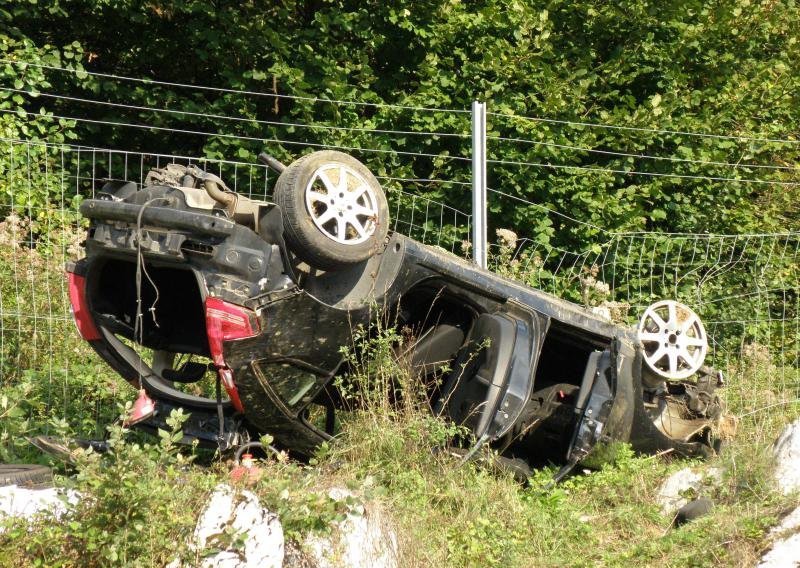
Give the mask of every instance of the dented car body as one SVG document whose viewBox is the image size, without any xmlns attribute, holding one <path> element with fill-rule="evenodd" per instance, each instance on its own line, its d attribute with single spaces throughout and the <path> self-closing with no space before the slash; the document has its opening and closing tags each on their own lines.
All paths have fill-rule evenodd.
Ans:
<svg viewBox="0 0 800 568">
<path fill-rule="evenodd" d="M 350 344 L 355 326 L 368 326 L 377 313 L 414 335 L 410 366 L 429 385 L 432 410 L 470 428 L 479 444 L 489 444 L 505 456 L 531 463 L 579 463 L 600 443 L 622 440 L 641 452 L 675 451 L 687 455 L 712 453 L 711 428 L 722 412 L 716 392 L 722 376 L 701 365 L 700 338 L 671 305 L 638 331 L 613 324 L 579 306 L 496 275 L 440 249 L 386 230 L 385 199 L 372 175 L 350 157 L 334 152 L 318 152 L 295 162 L 280 173 L 274 203 L 252 201 L 225 190 L 222 181 L 198 169 L 178 166 L 153 172 L 141 189 L 134 184 L 108 184 L 96 199 L 83 201 L 81 211 L 90 221 L 85 258 L 68 268 L 73 309 L 81 334 L 114 370 L 155 399 L 158 412 L 141 426 L 159 428 L 171 408 L 181 407 L 192 414 L 184 434 L 208 443 L 232 447 L 264 432 L 273 436 L 277 444 L 300 455 L 310 455 L 318 445 L 334 436 L 335 414 L 342 402 L 333 378 L 348 371 L 341 347 Z M 212 377 L 223 387 L 217 396 L 194 395 L 187 386 Z M 691 376 L 672 381 L 658 373 L 658 365 Z M 682 345 L 681 331 L 692 346 Z"/>
</svg>

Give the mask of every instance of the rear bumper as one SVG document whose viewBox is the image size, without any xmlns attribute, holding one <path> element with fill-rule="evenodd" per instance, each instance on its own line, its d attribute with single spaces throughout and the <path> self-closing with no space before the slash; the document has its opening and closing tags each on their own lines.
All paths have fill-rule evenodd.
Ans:
<svg viewBox="0 0 800 568">
<path fill-rule="evenodd" d="M 162 205 L 141 205 L 94 199 L 81 202 L 80 213 L 89 219 L 107 222 L 114 221 L 158 227 L 173 230 L 189 231 L 193 233 L 223 238 L 232 235 L 237 225 L 234 221 L 209 214 L 182 210 Z"/>
</svg>

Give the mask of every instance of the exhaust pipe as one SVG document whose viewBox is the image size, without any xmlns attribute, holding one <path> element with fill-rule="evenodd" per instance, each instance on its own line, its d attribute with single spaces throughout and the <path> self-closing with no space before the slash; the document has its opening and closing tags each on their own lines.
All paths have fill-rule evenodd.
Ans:
<svg viewBox="0 0 800 568">
<path fill-rule="evenodd" d="M 231 216 L 233 216 L 236 210 L 237 194 L 232 192 L 221 189 L 220 184 L 223 182 L 218 178 L 215 180 L 210 177 L 206 177 L 203 181 L 204 188 L 210 197 L 222 205 Z M 207 174 L 207 176 L 212 176 L 216 178 L 213 174 Z"/>
<path fill-rule="evenodd" d="M 272 156 L 265 152 L 261 152 L 257 157 L 258 161 L 265 165 L 266 165 L 278 173 L 282 173 L 287 167 L 287 166 Z"/>
</svg>

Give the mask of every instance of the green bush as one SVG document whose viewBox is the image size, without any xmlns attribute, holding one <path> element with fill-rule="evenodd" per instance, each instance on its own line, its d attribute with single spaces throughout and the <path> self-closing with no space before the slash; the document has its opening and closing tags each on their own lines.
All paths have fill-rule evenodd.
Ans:
<svg viewBox="0 0 800 568">
<path fill-rule="evenodd" d="M 0 537 L 0 563 L 6 565 L 67 567 L 80 566 L 162 566 L 177 557 L 197 561 L 197 554 L 188 549 L 189 538 L 194 528 L 198 513 L 218 478 L 209 472 L 192 466 L 193 457 L 184 453 L 176 444 L 183 436 L 180 427 L 187 416 L 175 411 L 167 420 L 172 431 L 160 431 L 157 443 L 131 441 L 128 431 L 119 426 L 109 427 L 109 451 L 103 455 L 87 450 L 76 450 L 72 453 L 77 473 L 74 479 L 64 478 L 63 483 L 81 494 L 77 503 L 67 505 L 67 512 L 58 520 L 45 517 L 31 523 L 5 521 L 5 530 Z"/>
</svg>

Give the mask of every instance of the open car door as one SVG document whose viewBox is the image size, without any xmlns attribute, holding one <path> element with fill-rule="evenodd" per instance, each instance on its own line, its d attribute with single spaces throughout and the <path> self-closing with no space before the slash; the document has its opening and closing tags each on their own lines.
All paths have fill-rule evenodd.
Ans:
<svg viewBox="0 0 800 568">
<path fill-rule="evenodd" d="M 589 358 L 576 403 L 575 410 L 578 417 L 571 443 L 567 452 L 567 464 L 576 464 L 588 456 L 599 441 L 607 436 L 606 430 L 610 417 L 616 393 L 619 367 L 619 341 L 615 338 L 612 342 L 609 349 L 592 353 Z"/>
<path fill-rule="evenodd" d="M 444 384 L 438 410 L 448 415 L 454 422 L 469 426 L 478 440 L 491 441 L 503 436 L 514 424 L 524 409 L 532 391 L 533 383 L 533 368 L 541 343 L 541 339 L 546 323 L 533 313 L 525 312 L 519 315 L 506 313 L 482 314 L 477 318 L 469 333 L 467 340 L 457 354 L 453 367 Z"/>
</svg>

